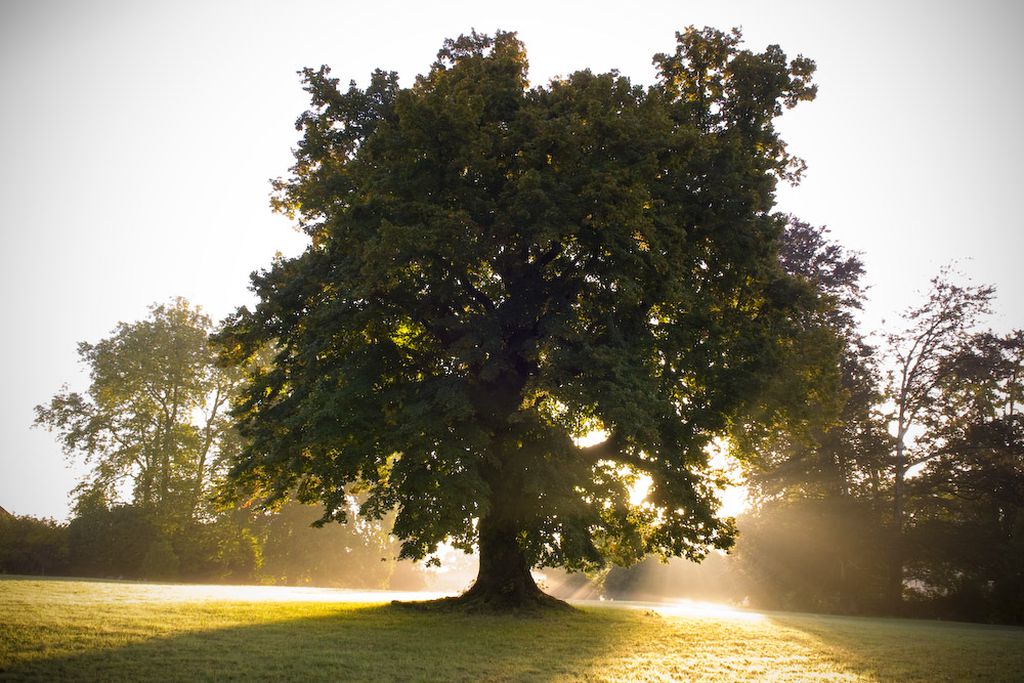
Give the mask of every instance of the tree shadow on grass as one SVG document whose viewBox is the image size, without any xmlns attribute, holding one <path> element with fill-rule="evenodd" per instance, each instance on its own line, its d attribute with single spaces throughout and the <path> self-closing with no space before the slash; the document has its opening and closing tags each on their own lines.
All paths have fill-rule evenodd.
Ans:
<svg viewBox="0 0 1024 683">
<path fill-rule="evenodd" d="M 815 643 L 816 649 L 848 669 L 871 679 L 910 681 L 1019 681 L 1024 670 L 1024 628 L 1019 627 L 891 618 L 878 618 L 786 613 L 767 613 L 773 623 L 799 632 Z"/>
<path fill-rule="evenodd" d="M 0 680 L 175 680 L 372 681 L 545 680 L 581 677 L 581 670 L 597 661 L 630 624 L 628 619 L 595 619 L 579 611 L 533 617 L 512 617 L 426 613 L 390 606 L 339 605 L 319 610 L 317 616 L 190 630 L 150 637 L 137 631 L 106 638 L 101 647 L 78 646 L 83 651 L 47 656 L 45 652 L 21 658 L 0 672 Z M 203 624 L 203 607 L 196 608 L 195 623 Z M 111 647 L 110 640 L 133 640 Z"/>
</svg>

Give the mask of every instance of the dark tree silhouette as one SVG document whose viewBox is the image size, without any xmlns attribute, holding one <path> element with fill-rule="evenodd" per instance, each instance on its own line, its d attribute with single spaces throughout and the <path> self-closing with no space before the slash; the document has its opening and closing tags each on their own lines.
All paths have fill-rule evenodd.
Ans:
<svg viewBox="0 0 1024 683">
<path fill-rule="evenodd" d="M 1024 332 L 1018 331 L 1003 336 L 987 332 L 972 335 L 942 361 L 937 390 L 941 397 L 936 406 L 923 415 L 924 432 L 917 440 L 917 449 L 925 463 L 920 475 L 907 481 L 908 507 L 914 513 L 908 530 L 907 572 L 919 588 L 913 598 L 935 603 L 929 609 L 939 616 L 1024 623 L 1024 419 L 1020 413 L 1024 387 Z"/>
</svg>

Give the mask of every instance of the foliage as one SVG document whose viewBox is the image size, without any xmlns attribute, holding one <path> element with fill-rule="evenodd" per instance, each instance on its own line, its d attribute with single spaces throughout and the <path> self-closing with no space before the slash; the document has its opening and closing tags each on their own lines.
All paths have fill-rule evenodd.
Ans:
<svg viewBox="0 0 1024 683">
<path fill-rule="evenodd" d="M 587 568 L 609 559 L 628 564 L 651 552 L 700 559 L 710 547 L 729 547 L 735 529 L 716 515 L 718 481 L 708 473 L 706 447 L 732 425 L 773 413 L 763 389 L 792 355 L 793 342 L 808 330 L 801 317 L 814 298 L 808 286 L 783 272 L 777 254 L 783 220 L 771 214 L 777 179 L 798 179 L 801 167 L 775 131 L 774 120 L 784 109 L 814 97 L 813 62 L 801 57 L 789 61 L 776 45 L 759 54 L 740 47 L 740 34 L 689 29 L 679 35 L 675 53 L 656 55 L 659 83 L 646 89 L 617 74 L 583 71 L 530 89 L 524 48 L 511 32 L 447 40 L 429 72 L 402 89 L 395 74 L 376 70 L 366 88 L 340 89 L 326 67 L 302 72 L 313 107 L 297 120 L 301 138 L 290 178 L 277 181 L 275 204 L 313 238 L 308 251 L 254 276 L 256 310 L 240 309 L 217 337 L 227 364 L 242 364 L 271 345 L 273 366 L 250 372 L 236 414 L 247 443 L 231 474 L 240 498 L 272 506 L 291 497 L 325 503 L 324 521 L 347 518 L 347 490 L 358 481 L 367 495 L 362 511 L 375 518 L 397 509 L 394 526 L 404 557 L 423 558 L 449 537 L 462 549 L 481 544 L 481 578 L 508 569 L 523 578 L 529 565 Z M 630 505 L 629 484 L 642 472 L 653 479 L 646 505 Z M 599 428 L 608 440 L 586 448 L 573 441 Z M 803 394 L 779 394 L 786 404 L 802 401 Z"/>
<path fill-rule="evenodd" d="M 68 561 L 67 528 L 53 520 L 11 515 L 6 513 L 0 513 L 0 573 L 9 574 L 44 575 L 61 574 L 64 570 Z"/>
<path fill-rule="evenodd" d="M 908 480 L 910 518 L 908 575 L 921 587 L 915 599 L 931 599 L 938 614 L 1024 623 L 1024 421 L 1019 411 L 1024 389 L 1024 333 L 1018 331 L 1002 336 L 984 332 L 974 335 L 943 359 L 937 388 L 943 400 L 927 413 L 927 430 L 917 444 L 928 460 L 919 476 Z"/>
<path fill-rule="evenodd" d="M 159 539 L 160 531 L 154 523 L 150 511 L 131 505 L 108 505 L 96 491 L 87 496 L 80 498 L 75 517 L 69 522 L 68 535 L 70 574 L 81 576 L 120 577 L 142 578 L 142 564 L 151 544 Z"/>
<path fill-rule="evenodd" d="M 89 390 L 83 394 L 63 389 L 47 404 L 36 407 L 36 424 L 57 432 L 69 457 L 81 457 L 94 468 L 77 490 L 73 517 L 66 528 L 22 517 L 10 529 L 0 570 L 47 574 L 56 571 L 84 576 L 188 580 L 256 581 L 269 579 L 262 568 L 266 552 L 273 562 L 282 552 L 296 553 L 299 549 L 281 536 L 296 536 L 318 552 L 318 565 L 306 568 L 307 575 L 326 576 L 328 563 L 334 563 L 333 575 L 364 573 L 361 580 L 379 585 L 386 581 L 394 562 L 383 564 L 377 551 L 373 564 L 348 556 L 352 546 L 377 542 L 368 523 L 347 533 L 348 546 L 330 542 L 330 534 L 303 533 L 280 521 L 266 521 L 249 510 L 219 508 L 210 495 L 223 475 L 225 460 L 240 444 L 224 407 L 236 390 L 238 373 L 216 367 L 207 341 L 212 322 L 196 308 L 179 298 L 169 305 L 153 305 L 146 320 L 119 324 L 109 337 L 95 344 L 81 343 L 78 352 L 91 371 Z M 299 577 L 272 574 L 269 580 L 295 580 Z M 30 536 L 48 532 L 45 541 Z M 131 491 L 130 501 L 121 500 L 125 491 Z"/>
<path fill-rule="evenodd" d="M 135 504 L 108 503 L 95 493 L 81 498 L 72 521 L 65 527 L 55 527 L 60 534 L 59 562 L 37 567 L 4 561 L 0 571 L 39 574 L 57 573 L 66 575 L 196 581 L 261 582 L 275 583 L 385 587 L 394 566 L 395 549 L 383 547 L 379 530 L 375 534 L 364 526 L 320 531 L 309 526 L 319 513 L 292 510 L 267 518 L 242 510 L 222 510 L 183 524 L 170 524 L 152 510 Z M 15 558 L 34 551 L 30 542 L 5 536 L 5 554 Z M 50 525 L 38 520 L 30 520 L 36 525 Z"/>
<path fill-rule="evenodd" d="M 244 583 L 262 579 L 261 571 L 264 539 L 259 533 L 258 525 L 245 510 L 219 510 L 211 519 L 193 522 L 176 535 L 175 546 L 182 560 L 181 578 L 204 581 L 217 580 Z"/>
<path fill-rule="evenodd" d="M 132 484 L 132 501 L 145 508 L 154 507 L 184 518 L 198 514 L 209 491 L 220 459 L 238 446 L 224 410 L 234 382 L 232 374 L 214 366 L 207 340 L 211 325 L 209 318 L 180 297 L 169 305 L 152 305 L 148 319 L 132 323 L 120 323 L 109 337 L 95 344 L 80 343 L 78 350 L 82 362 L 90 369 L 90 386 L 84 394 L 63 389 L 47 404 L 36 406 L 36 425 L 57 432 L 68 457 L 81 457 L 94 468 L 78 490 L 81 496 L 97 490 L 105 500 L 118 500 L 124 483 Z"/>
<path fill-rule="evenodd" d="M 179 571 L 179 559 L 168 539 L 158 538 L 150 544 L 140 564 L 139 575 L 158 580 L 162 579 L 167 580 L 177 578 Z"/>
<path fill-rule="evenodd" d="M 808 333 L 801 338 L 802 343 L 775 391 L 794 393 L 793 380 L 809 370 L 823 374 L 812 386 L 827 387 L 831 390 L 810 395 L 799 417 L 782 424 L 769 422 L 772 428 L 735 435 L 749 453 L 746 460 L 752 497 L 763 502 L 783 496 L 816 499 L 825 496 L 847 496 L 878 489 L 888 443 L 877 407 L 880 401 L 879 376 L 873 348 L 867 344 L 856 326 L 855 313 L 860 309 L 864 293 L 860 283 L 864 268 L 859 258 L 828 238 L 828 228 L 812 226 L 791 217 L 781 238 L 780 260 L 786 271 L 805 281 L 816 294 L 816 305 L 806 313 Z"/>
</svg>

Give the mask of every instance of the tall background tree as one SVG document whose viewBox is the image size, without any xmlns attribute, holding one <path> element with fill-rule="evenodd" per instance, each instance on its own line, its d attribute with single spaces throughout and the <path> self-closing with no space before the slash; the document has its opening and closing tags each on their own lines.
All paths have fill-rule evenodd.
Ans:
<svg viewBox="0 0 1024 683">
<path fill-rule="evenodd" d="M 893 500 L 889 580 L 889 600 L 895 605 L 901 604 L 904 584 L 904 543 L 906 480 L 909 471 L 934 457 L 935 453 L 928 447 L 915 448 L 911 440 L 913 428 L 921 423 L 930 424 L 933 430 L 943 414 L 951 380 L 956 382 L 955 365 L 949 361 L 963 349 L 982 315 L 989 312 L 990 299 L 995 295 L 993 287 L 962 285 L 955 282 L 950 271 L 945 269 L 931 281 L 931 286 L 922 305 L 909 308 L 903 315 L 903 329 L 886 335 L 887 346 L 895 365 L 889 380 L 888 397 L 894 405 L 893 430 L 892 496 Z"/>
<path fill-rule="evenodd" d="M 905 572 L 914 587 L 910 597 L 929 613 L 937 616 L 1024 623 L 1024 419 L 1020 413 L 1024 387 L 1024 332 L 1017 331 L 1004 335 L 986 332 L 970 335 L 942 359 L 935 388 L 940 399 L 924 416 L 924 430 L 914 449 L 927 456 L 919 475 L 907 480 L 909 520 L 906 531 Z"/>
<path fill-rule="evenodd" d="M 197 308 L 180 298 L 168 305 L 152 305 L 148 319 L 131 323 L 120 323 L 109 337 L 94 344 L 82 342 L 78 349 L 81 362 L 90 369 L 90 386 L 84 394 L 63 389 L 50 402 L 36 407 L 36 424 L 57 433 L 68 456 L 81 458 L 93 468 L 78 490 L 82 496 L 97 493 L 107 500 L 121 500 L 124 485 L 131 485 L 131 502 L 189 518 L 199 514 L 204 496 L 209 493 L 218 463 L 239 446 L 225 410 L 238 374 L 215 367 L 207 340 L 213 323 Z"/>
<path fill-rule="evenodd" d="M 707 446 L 737 423 L 779 418 L 804 403 L 813 372 L 789 383 L 790 392 L 766 392 L 810 328 L 804 310 L 816 305 L 813 286 L 784 272 L 777 257 L 784 220 L 771 214 L 777 179 L 798 179 L 803 164 L 788 153 L 773 124 L 783 109 L 814 97 L 813 62 L 770 46 L 760 54 L 741 48 L 740 33 L 689 29 L 679 35 L 675 53 L 657 55 L 658 83 L 645 89 L 614 73 L 578 72 L 544 86 L 528 87 L 526 53 L 514 34 L 470 35 L 446 42 L 429 72 L 402 89 L 394 73 L 375 71 L 367 88 L 340 89 L 326 67 L 302 72 L 313 106 L 296 123 L 302 134 L 291 176 L 277 182 L 275 204 L 312 237 L 312 246 L 297 259 L 280 259 L 252 280 L 260 303 L 231 317 L 218 338 L 226 362 L 236 366 L 272 346 L 272 367 L 251 371 L 235 413 L 247 441 L 230 475 L 239 498 L 271 506 L 292 496 L 327 506 L 323 521 L 347 519 L 347 490 L 357 482 L 368 495 L 361 511 L 378 519 L 393 509 L 404 557 L 423 558 L 448 538 L 464 550 L 479 545 L 481 569 L 464 603 L 507 607 L 544 601 L 529 572 L 531 566 L 593 567 L 609 559 L 626 564 L 653 553 L 694 558 L 732 543 L 733 523 L 716 517 L 718 481 L 709 472 Z M 629 486 L 643 473 L 653 481 L 644 504 L 630 504 Z M 584 447 L 576 440 L 597 429 L 608 434 L 604 442 Z"/>
<path fill-rule="evenodd" d="M 150 578 L 210 577 L 225 578 L 251 577 L 259 558 L 254 537 L 238 514 L 213 508 L 210 498 L 227 458 L 240 446 L 226 409 L 240 374 L 216 367 L 207 339 L 213 323 L 200 310 L 181 298 L 151 307 L 147 319 L 118 325 L 108 337 L 96 343 L 81 342 L 77 352 L 90 372 L 90 383 L 85 393 L 62 389 L 48 403 L 36 407 L 36 424 L 57 433 L 68 458 L 80 459 L 92 467 L 75 492 L 74 516 L 67 530 L 71 570 L 86 574 L 140 576 Z"/>
<path fill-rule="evenodd" d="M 7 551 L 0 553 L 0 571 L 68 572 L 83 575 L 160 579 L 219 580 L 382 587 L 395 580 L 397 547 L 380 523 L 365 519 L 345 529 L 321 530 L 308 528 L 323 510 L 291 503 L 282 515 L 269 517 L 253 510 L 222 507 L 214 498 L 228 462 L 240 447 L 239 436 L 225 410 L 229 400 L 236 395 L 239 371 L 217 367 L 208 341 L 210 318 L 181 298 L 168 304 L 151 306 L 147 319 L 119 324 L 106 339 L 78 346 L 81 359 L 90 371 L 90 386 L 82 393 L 62 389 L 47 404 L 36 407 L 37 425 L 56 431 L 70 459 L 82 459 L 93 467 L 76 491 L 73 517 L 67 525 L 24 518 L 0 519 Z"/>
<path fill-rule="evenodd" d="M 818 294 L 818 305 L 810 313 L 819 333 L 806 341 L 819 347 L 801 351 L 801 359 L 831 348 L 839 361 L 833 364 L 834 404 L 817 401 L 818 410 L 804 412 L 804 420 L 737 437 L 747 450 L 746 466 L 752 509 L 739 520 L 741 535 L 732 566 L 742 594 L 763 608 L 860 612 L 878 608 L 886 550 L 882 537 L 889 441 L 881 411 L 881 376 L 873 348 L 865 341 L 855 318 L 865 296 L 860 282 L 864 270 L 859 258 L 828 238 L 827 230 L 791 218 L 783 237 L 780 258 L 785 270 L 811 283 Z M 787 372 L 797 376 L 804 370 L 796 363 Z"/>
</svg>

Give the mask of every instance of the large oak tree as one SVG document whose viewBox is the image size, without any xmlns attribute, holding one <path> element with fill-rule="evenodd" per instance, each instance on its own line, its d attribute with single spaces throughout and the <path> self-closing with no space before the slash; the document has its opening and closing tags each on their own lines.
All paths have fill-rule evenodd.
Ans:
<svg viewBox="0 0 1024 683">
<path fill-rule="evenodd" d="M 610 560 L 627 563 L 650 553 L 695 558 L 731 544 L 735 527 L 716 516 L 718 479 L 708 470 L 708 445 L 745 421 L 778 419 L 779 410 L 763 405 L 764 385 L 783 367 L 817 300 L 809 283 L 783 271 L 776 246 L 785 221 L 772 213 L 776 182 L 798 178 L 803 164 L 788 153 L 773 124 L 783 109 L 814 97 L 813 62 L 770 46 L 760 54 L 742 48 L 739 33 L 689 29 L 679 35 L 675 53 L 656 55 L 657 84 L 641 88 L 618 74 L 583 71 L 531 88 L 524 48 L 512 32 L 447 40 L 428 73 L 402 89 L 395 74 L 376 70 L 366 88 L 339 88 L 326 67 L 302 72 L 313 105 L 296 123 L 302 133 L 290 177 L 276 182 L 275 207 L 295 218 L 312 243 L 299 258 L 281 259 L 252 279 L 259 303 L 230 317 L 219 337 L 225 362 L 241 364 L 270 347 L 274 362 L 262 370 L 255 363 L 236 413 L 247 444 L 232 473 L 238 494 L 269 506 L 292 495 L 326 504 L 325 521 L 346 518 L 346 491 L 356 486 L 367 495 L 361 512 L 376 517 L 397 509 L 394 530 L 407 557 L 425 558 L 445 539 L 480 552 L 479 574 L 464 603 L 502 607 L 544 602 L 528 571 L 537 565 L 581 569 Z M 630 504 L 630 485 L 643 473 L 653 481 L 643 504 Z M 600 429 L 608 438 L 588 446 L 578 440 Z"/>
</svg>

